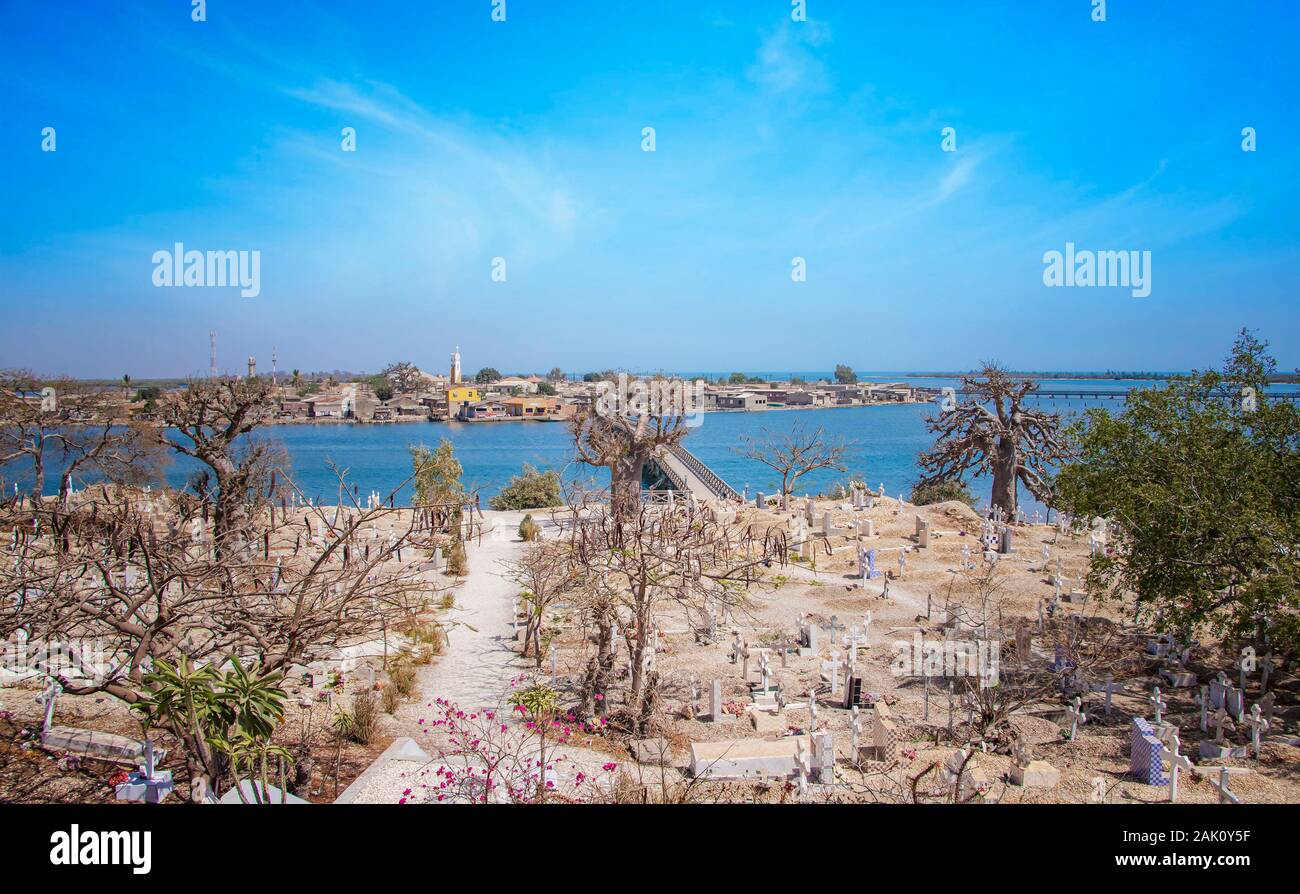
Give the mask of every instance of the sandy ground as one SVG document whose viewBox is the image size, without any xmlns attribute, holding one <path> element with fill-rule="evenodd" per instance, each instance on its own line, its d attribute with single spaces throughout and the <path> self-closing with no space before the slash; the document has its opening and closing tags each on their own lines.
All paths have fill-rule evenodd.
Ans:
<svg viewBox="0 0 1300 894">
<path fill-rule="evenodd" d="M 964 737 L 966 714 L 958 693 L 950 709 L 947 681 L 933 679 L 928 696 L 922 679 L 898 677 L 891 665 L 915 630 L 931 640 L 947 609 L 980 614 L 979 573 L 962 570 L 962 546 L 969 545 L 978 566 L 979 518 L 967 508 L 951 503 L 917 509 L 885 497 L 868 513 L 824 500 L 817 508 L 815 561 L 772 566 L 748 591 L 747 604 L 722 624 L 717 641 L 701 643 L 680 613 L 662 611 L 657 661 L 670 720 L 660 732 L 673 746 L 673 765 L 686 766 L 690 742 L 764 738 L 748 719 L 749 689 L 730 653 L 734 632 L 756 648 L 793 639 L 801 613 L 822 624 L 820 656 L 771 656 L 772 675 L 788 702 L 781 722 L 785 735 L 808 729 L 810 692 L 818 701 L 818 727 L 832 731 L 839 760 L 837 784 L 812 787 L 806 800 L 911 801 L 912 779 L 921 776 L 917 791 L 943 797 L 945 790 L 927 768 L 946 759 Z M 523 513 L 490 513 L 483 542 L 469 548 L 470 576 L 459 583 L 430 571 L 439 587 L 455 586 L 456 607 L 441 614 L 449 629 L 447 650 L 419 672 L 418 697 L 383 719 L 380 736 L 367 746 L 344 746 L 340 787 L 346 787 L 396 736 L 410 736 L 432 753 L 438 740 L 427 731 L 437 697 L 477 710 L 505 704 L 517 675 L 532 671 L 515 653 L 509 614 L 516 587 L 500 575 L 501 565 L 524 548 L 514 532 Z M 1142 656 L 1146 632 L 1120 628 L 1127 640 L 1118 682 L 1125 687 L 1105 715 L 1100 692 L 1083 697 L 1087 720 L 1072 743 L 1064 741 L 1061 722 L 1066 703 L 1059 693 L 1017 713 L 1012 726 L 1035 754 L 1061 771 L 1061 782 L 1052 789 L 1026 789 L 1008 784 L 1009 755 L 976 752 L 971 764 L 991 782 L 986 799 L 1007 802 L 1153 803 L 1167 800 L 1168 789 L 1146 786 L 1127 776 L 1130 717 L 1150 716 L 1149 695 L 1157 680 L 1155 664 Z M 1015 554 L 999 558 L 989 610 L 1036 626 L 1039 602 L 1053 595 L 1049 574 L 1060 560 L 1068 591 L 1087 569 L 1088 547 L 1082 537 L 1062 535 L 1052 526 L 1030 524 L 1014 528 Z M 861 625 L 868 641 L 857 655 L 864 688 L 887 703 L 902 733 L 901 758 L 893 765 L 852 760 L 851 714 L 832 698 L 823 672 L 832 647 L 831 618 L 846 629 Z M 1213 761 L 1181 782 L 1180 802 L 1217 802 L 1218 764 L 1231 766 L 1231 789 L 1246 802 L 1300 802 L 1300 748 L 1269 743 L 1260 759 Z M 0 689 L 0 711 L 9 711 L 7 748 L 0 748 L 0 779 L 60 778 L 68 800 L 92 800 L 110 790 L 99 779 L 109 771 L 71 774 L 28 746 L 20 731 L 40 725 L 35 686 Z M 656 789 L 662 770 L 633 762 L 625 741 L 606 736 L 563 751 L 556 773 L 563 788 L 580 772 L 607 785 L 615 772 L 624 783 Z M 396 763 L 369 778 L 360 802 L 430 801 L 430 767 Z M 877 549 L 877 567 L 890 573 L 887 599 L 882 578 L 862 584 L 856 575 L 858 538 L 838 535 L 823 543 L 819 514 L 829 508 L 841 528 L 864 516 L 874 520 L 877 536 L 862 545 Z M 60 699 L 58 721 L 127 733 L 137 728 L 115 700 L 98 696 Z M 1189 689 L 1166 689 L 1166 719 L 1178 724 L 1184 753 L 1196 761 L 1200 716 Z M 777 782 L 699 786 L 692 799 L 763 801 L 792 799 L 791 787 Z M 1300 679 L 1288 667 L 1273 676 L 1278 703 L 1275 733 L 1300 734 Z M 1051 659 L 1051 631 L 1067 613 L 1121 623 L 1131 614 L 1124 605 L 1061 605 L 1047 632 L 1034 635 L 1034 661 Z M 587 660 L 587 644 L 556 617 L 554 625 L 564 694 Z M 709 681 L 720 678 L 728 710 L 718 722 L 691 718 L 691 678 L 699 685 L 699 711 L 707 711 Z M 333 800 L 333 748 L 318 744 L 312 800 Z M 318 731 L 329 714 L 316 701 L 308 711 L 294 710 L 281 732 L 286 741 L 296 741 L 307 721 Z M 744 509 L 737 523 L 788 530 L 790 513 Z M 1190 665 L 1204 683 L 1229 664 L 1222 655 L 1203 650 Z M 931 522 L 931 546 L 920 550 L 914 536 L 917 515 Z M 1248 706 L 1259 698 L 1257 674 L 1246 692 Z M 864 742 L 869 743 L 871 710 L 863 710 Z M 897 554 L 906 549 L 906 571 L 898 578 Z M 1249 740 L 1245 730 L 1228 734 L 1239 745 Z M 755 655 L 747 682 L 759 679 Z M 293 695 L 312 695 L 299 685 Z"/>
</svg>

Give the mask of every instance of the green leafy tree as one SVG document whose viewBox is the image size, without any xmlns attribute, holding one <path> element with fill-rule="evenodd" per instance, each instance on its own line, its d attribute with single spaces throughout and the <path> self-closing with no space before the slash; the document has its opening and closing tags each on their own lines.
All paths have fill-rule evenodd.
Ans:
<svg viewBox="0 0 1300 894">
<path fill-rule="evenodd" d="M 491 367 L 481 368 L 474 377 L 477 384 L 489 384 L 498 381 L 502 378 L 502 374 L 496 369 Z"/>
<path fill-rule="evenodd" d="M 1107 553 L 1092 560 L 1088 586 L 1103 597 L 1135 597 L 1140 615 L 1185 636 L 1205 627 L 1223 636 L 1268 635 L 1273 645 L 1300 646 L 1300 460 L 1300 413 L 1289 399 L 1270 399 L 1264 387 L 1276 368 L 1265 343 L 1242 329 L 1223 370 L 1199 372 L 1172 380 L 1163 387 L 1130 391 L 1123 411 L 1113 417 L 1102 410 L 1090 410 L 1072 431 L 1080 446 L 1080 458 L 1057 475 L 1057 505 L 1077 517 L 1105 517 L 1115 524 Z"/>
<path fill-rule="evenodd" d="M 858 382 L 858 378 L 855 372 L 850 366 L 843 364 L 837 364 L 835 368 L 834 375 L 837 383 L 842 384 L 854 384 Z"/>
<path fill-rule="evenodd" d="M 501 492 L 489 500 L 490 507 L 495 510 L 513 510 L 546 508 L 561 505 L 563 501 L 560 490 L 560 474 L 553 470 L 540 471 L 531 465 L 525 464 L 520 475 L 513 476 Z"/>
<path fill-rule="evenodd" d="M 551 369 L 547 376 L 550 381 L 556 383 L 564 381 L 566 377 L 564 370 L 558 367 L 556 367 Z"/>
<path fill-rule="evenodd" d="M 413 482 L 416 502 L 420 504 L 445 504 L 459 501 L 466 495 L 462 481 L 463 467 L 455 455 L 452 443 L 444 437 L 434 451 L 423 445 L 409 447 L 414 469 Z"/>
<path fill-rule="evenodd" d="M 546 396 L 555 396 L 558 392 L 555 386 L 547 382 L 538 383 L 537 393 Z"/>
<path fill-rule="evenodd" d="M 260 768 L 262 779 L 261 794 L 252 786 L 258 800 L 267 790 L 268 761 L 274 757 L 279 764 L 282 793 L 285 789 L 283 760 L 291 759 L 287 752 L 271 743 L 272 736 L 284 717 L 285 692 L 281 687 L 282 673 L 258 674 L 235 657 L 229 670 L 222 675 L 210 665 L 194 666 L 184 657 L 174 664 L 159 658 L 153 671 L 143 677 L 148 690 L 132 707 L 148 727 L 165 727 L 183 743 L 192 779 L 204 782 L 194 788 L 193 797 L 198 798 L 211 783 L 220 780 L 228 767 L 237 784 L 245 770 Z M 240 798 L 247 799 L 241 788 Z"/>
</svg>

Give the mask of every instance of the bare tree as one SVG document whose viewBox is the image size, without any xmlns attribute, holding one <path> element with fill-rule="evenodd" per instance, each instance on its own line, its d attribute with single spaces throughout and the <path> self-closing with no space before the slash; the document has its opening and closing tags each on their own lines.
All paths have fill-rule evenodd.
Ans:
<svg viewBox="0 0 1300 894">
<path fill-rule="evenodd" d="M 602 506 L 594 507 L 577 528 L 573 558 L 589 572 L 587 616 L 597 621 L 597 658 L 591 688 L 608 684 L 607 670 L 611 661 L 610 627 L 616 621 L 628 649 L 630 669 L 626 724 L 634 733 L 644 733 L 652 724 L 655 706 L 657 675 L 652 668 L 652 634 L 660 610 L 672 604 L 683 610 L 694 625 L 705 626 L 709 617 L 746 605 L 745 585 L 757 577 L 759 566 L 784 556 L 784 545 L 767 538 L 760 543 L 749 529 L 721 524 L 710 511 L 692 512 L 688 507 L 642 506 L 629 514 L 616 514 Z"/>
<path fill-rule="evenodd" d="M 742 448 L 734 448 L 740 455 L 770 467 L 781 476 L 781 492 L 783 496 L 791 494 L 798 479 L 812 472 L 824 469 L 842 472 L 846 470 L 844 459 L 850 445 L 842 438 L 833 440 L 827 437 L 823 425 L 809 431 L 800 423 L 796 423 L 789 432 L 774 433 L 762 428 L 759 437 L 745 436 Z"/>
<path fill-rule="evenodd" d="M 571 559 L 572 545 L 566 541 L 545 541 L 526 548 L 518 560 L 503 563 L 506 577 L 524 589 L 520 595 L 528 613 L 522 654 L 526 657 L 531 651 L 539 668 L 542 662 L 541 645 L 542 625 L 546 610 L 577 586 L 582 579 L 582 569 Z"/>
<path fill-rule="evenodd" d="M 670 412 L 659 415 L 648 413 L 605 412 L 593 407 L 572 417 L 570 424 L 579 460 L 590 465 L 609 468 L 611 476 L 610 504 L 616 515 L 633 515 L 639 506 L 642 478 L 645 466 L 658 450 L 667 449 L 680 443 L 687 433 L 687 419 L 683 412 Z"/>
<path fill-rule="evenodd" d="M 394 391 L 398 393 L 408 393 L 416 391 L 424 380 L 424 375 L 420 369 L 410 362 L 402 361 L 390 365 L 381 372 L 389 381 Z"/>
<path fill-rule="evenodd" d="M 353 505 L 331 511 L 311 506 L 298 516 L 263 512 L 250 519 L 238 540 L 219 552 L 204 538 L 195 539 L 189 523 L 199 512 L 192 497 L 174 492 L 142 493 L 104 487 L 65 510 L 56 504 L 0 506 L 0 527 L 38 532 L 0 546 L 0 586 L 0 637 L 23 629 L 33 643 L 93 643 L 100 659 L 92 673 L 54 675 L 70 694 L 105 692 L 134 705 L 150 691 L 146 675 L 161 662 L 218 667 L 237 657 L 264 674 L 284 671 L 365 636 L 396 627 L 432 609 L 437 595 L 413 564 L 388 561 L 423 544 L 418 513 Z M 170 730 L 181 743 L 192 780 L 201 782 L 200 792 L 227 769 L 223 756 L 189 726 Z M 367 541 L 364 535 L 394 516 L 399 527 L 388 539 Z"/>
<path fill-rule="evenodd" d="M 968 472 L 993 475 L 991 503 L 1013 517 L 1017 507 L 1017 482 L 1023 483 L 1037 499 L 1050 503 L 1052 466 L 1070 455 L 1060 434 L 1060 415 L 1032 408 L 1027 403 L 1039 386 L 1035 380 L 1014 378 L 995 364 L 986 363 L 978 374 L 962 376 L 962 388 L 972 397 L 926 421 L 930 432 L 937 434 L 935 446 L 919 455 L 918 462 L 923 474 L 918 486 L 960 479 Z"/>
<path fill-rule="evenodd" d="M 45 380 L 29 370 L 0 370 L 0 469 L 20 461 L 32 478 L 30 493 L 35 500 L 41 498 L 53 465 L 58 476 L 60 501 L 64 503 L 75 479 L 82 477 L 140 484 L 160 482 L 163 457 L 149 428 L 131 423 L 128 408 L 110 389 L 64 377 Z"/>
<path fill-rule="evenodd" d="M 215 481 L 214 535 L 217 550 L 224 549 L 228 538 L 247 523 L 250 499 L 262 492 L 269 470 L 267 460 L 273 446 L 265 440 L 251 440 L 243 437 L 272 418 L 276 411 L 274 384 L 267 379 L 226 378 L 190 380 L 185 388 L 167 398 L 160 408 L 160 415 L 168 427 L 159 433 L 160 440 L 170 448 L 203 464 Z"/>
</svg>

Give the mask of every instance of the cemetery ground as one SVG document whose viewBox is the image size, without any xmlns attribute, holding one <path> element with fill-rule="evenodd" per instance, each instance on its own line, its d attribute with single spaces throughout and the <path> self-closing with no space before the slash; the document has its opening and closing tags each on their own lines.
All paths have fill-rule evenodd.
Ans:
<svg viewBox="0 0 1300 894">
<path fill-rule="evenodd" d="M 1193 763 L 1178 778 L 1178 803 L 1219 803 L 1224 765 L 1231 794 L 1244 803 L 1300 803 L 1300 748 L 1296 747 L 1300 677 L 1280 661 L 1270 668 L 1271 723 L 1253 754 L 1249 708 L 1265 698 L 1261 669 L 1248 671 L 1234 720 L 1197 703 L 1222 671 L 1228 680 L 1225 708 L 1239 679 L 1237 654 L 1218 643 L 1172 644 L 1132 624 L 1132 604 L 1085 601 L 1080 590 L 1091 552 L 1105 548 L 1104 534 L 1031 523 L 1010 524 L 1011 553 L 985 552 L 986 521 L 960 502 L 918 507 L 880 496 L 865 504 L 794 500 L 788 509 L 718 508 L 727 523 L 789 536 L 791 561 L 772 561 L 746 589 L 744 603 L 706 624 L 665 601 L 656 612 L 652 668 L 659 684 L 654 727 L 639 739 L 608 726 L 574 724 L 573 735 L 548 753 L 560 801 L 835 802 L 1161 803 L 1171 800 L 1170 788 L 1134 776 L 1133 717 L 1159 721 Z M 542 631 L 549 650 L 541 665 L 520 656 L 513 607 L 520 588 L 502 570 L 526 548 L 515 532 L 522 513 L 489 513 L 468 550 L 469 575 L 455 579 L 420 555 L 405 555 L 445 594 L 425 619 L 438 634 L 407 637 L 392 630 L 297 668 L 287 677 L 288 713 L 275 738 L 302 759 L 294 794 L 312 802 L 411 803 L 439 800 L 449 734 L 434 723 L 442 698 L 471 713 L 503 710 L 515 726 L 510 696 L 532 680 L 554 686 L 562 707 L 576 703 L 592 649 L 574 607 L 561 603 L 548 610 Z M 110 802 L 122 766 L 43 751 L 37 742 L 42 723 L 39 680 L 0 687 L 0 801 Z M 1052 685 L 1024 687 L 1017 704 L 990 705 L 973 677 L 922 673 L 920 644 L 953 643 L 980 629 L 1016 632 L 999 646 L 1000 688 L 1010 689 L 1026 666 Z M 102 694 L 58 698 L 56 723 L 139 737 L 140 725 L 122 702 Z M 409 695 L 391 702 L 364 744 L 330 727 L 335 708 L 395 686 L 399 668 L 415 671 Z M 1197 744 L 1216 740 L 1221 726 L 1226 756 L 1201 758 Z M 616 657 L 619 679 L 609 698 L 620 699 L 628 672 L 625 648 Z M 163 763 L 184 791 L 184 763 L 169 756 Z M 545 540 L 567 535 L 537 513 Z M 1027 786 L 1015 783 L 1027 766 L 1040 771 Z M 401 759 L 376 762 L 395 742 Z M 858 695 L 856 712 L 844 705 L 850 685 Z M 721 697 L 714 717 L 712 691 L 716 679 Z M 1067 713 L 1075 696 L 1080 716 Z"/>
</svg>

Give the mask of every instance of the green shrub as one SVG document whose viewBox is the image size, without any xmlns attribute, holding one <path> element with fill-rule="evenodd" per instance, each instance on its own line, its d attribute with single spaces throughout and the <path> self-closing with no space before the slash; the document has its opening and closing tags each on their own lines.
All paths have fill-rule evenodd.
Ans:
<svg viewBox="0 0 1300 894">
<path fill-rule="evenodd" d="M 914 486 L 909 501 L 915 505 L 930 505 L 950 501 L 957 501 L 973 507 L 975 503 L 975 499 L 965 482 L 958 480 L 950 480 Z"/>
<path fill-rule="evenodd" d="M 521 510 L 545 508 L 562 505 L 559 473 L 553 470 L 541 471 L 529 464 L 524 464 L 521 475 L 513 476 L 503 489 L 489 500 L 490 509 L 499 510 Z"/>
<path fill-rule="evenodd" d="M 531 542 L 536 540 L 540 534 L 540 528 L 534 520 L 531 514 L 526 514 L 519 524 L 518 531 L 519 537 L 526 542 Z"/>
<path fill-rule="evenodd" d="M 522 706 L 535 721 L 549 716 L 558 708 L 559 694 L 548 685 L 541 683 L 536 683 L 525 689 L 517 691 L 512 695 L 512 704 Z"/>
</svg>

